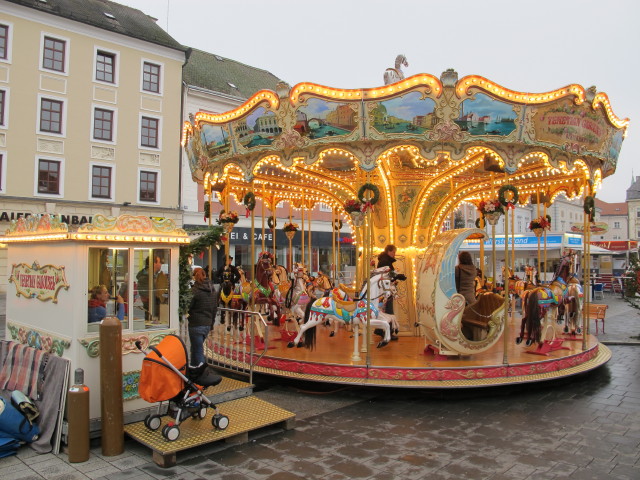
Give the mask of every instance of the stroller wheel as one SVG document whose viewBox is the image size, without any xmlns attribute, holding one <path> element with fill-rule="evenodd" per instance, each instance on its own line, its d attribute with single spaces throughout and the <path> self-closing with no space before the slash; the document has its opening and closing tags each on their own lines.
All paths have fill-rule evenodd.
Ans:
<svg viewBox="0 0 640 480">
<path fill-rule="evenodd" d="M 197 414 L 197 415 L 200 419 L 204 419 L 206 417 L 208 409 L 209 408 L 205 405 L 206 406 L 201 406 Z"/>
<path fill-rule="evenodd" d="M 144 425 L 149 429 L 153 431 L 155 431 L 160 427 L 161 423 L 161 416 L 159 415 L 147 415 L 144 420 Z"/>
<path fill-rule="evenodd" d="M 215 414 L 212 418 L 212 425 L 216 428 L 220 430 L 225 430 L 228 426 L 229 424 L 229 420 L 227 416 L 220 414 Z"/>
<path fill-rule="evenodd" d="M 174 425 L 171 426 L 167 425 L 162 429 L 162 435 L 169 441 L 174 441 L 178 439 L 180 435 L 180 430 L 178 426 Z"/>
</svg>

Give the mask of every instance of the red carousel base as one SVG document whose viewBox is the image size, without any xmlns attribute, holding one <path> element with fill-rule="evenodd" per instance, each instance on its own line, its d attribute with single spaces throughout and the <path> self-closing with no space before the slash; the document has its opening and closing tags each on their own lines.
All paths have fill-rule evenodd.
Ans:
<svg viewBox="0 0 640 480">
<path fill-rule="evenodd" d="M 424 337 L 403 336 L 382 348 L 376 348 L 379 337 L 375 336 L 367 351 L 353 352 L 353 334 L 341 327 L 334 337 L 329 337 L 329 328 L 318 326 L 316 347 L 313 351 L 305 348 L 287 348 L 287 342 L 281 341 L 282 333 L 279 328 L 272 327 L 267 348 L 256 349 L 254 360 L 258 362 L 253 371 L 258 373 L 311 381 L 386 387 L 445 388 L 480 387 L 537 382 L 566 377 L 586 372 L 604 364 L 611 358 L 611 352 L 606 346 L 599 344 L 596 337 L 588 335 L 586 349 L 582 349 L 582 342 L 563 342 L 562 338 L 552 342 L 546 342 L 539 351 L 529 351 L 531 347 L 508 342 L 506 358 L 502 340 L 487 351 L 470 356 L 426 355 Z M 232 346 L 209 345 L 209 356 L 221 366 L 235 370 L 248 368 L 250 353 Z M 545 358 L 537 358 L 529 353 L 542 354 Z"/>
</svg>

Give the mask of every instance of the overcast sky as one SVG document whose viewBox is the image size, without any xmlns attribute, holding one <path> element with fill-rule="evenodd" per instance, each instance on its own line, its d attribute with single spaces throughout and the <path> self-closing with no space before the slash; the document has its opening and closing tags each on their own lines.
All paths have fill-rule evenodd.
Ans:
<svg viewBox="0 0 640 480">
<path fill-rule="evenodd" d="M 446 68 L 454 68 L 460 77 L 473 74 L 484 76 L 510 89 L 536 93 L 549 91 L 574 83 L 587 87 L 594 85 L 609 95 L 614 111 L 619 117 L 631 119 L 615 174 L 605 179 L 598 198 L 608 202 L 623 202 L 633 174 L 640 175 L 640 94 L 638 88 L 640 69 L 640 0 L 634 0 L 459 0 L 453 1 L 411 0 L 188 0 L 119 0 L 123 4 L 137 8 L 158 19 L 158 24 L 183 44 L 267 70 L 292 85 L 306 81 L 342 88 L 363 88 L 383 85 L 383 70 L 393 66 L 397 54 L 404 53 L 409 63 L 405 76 L 428 72 L 438 77 Z"/>
</svg>

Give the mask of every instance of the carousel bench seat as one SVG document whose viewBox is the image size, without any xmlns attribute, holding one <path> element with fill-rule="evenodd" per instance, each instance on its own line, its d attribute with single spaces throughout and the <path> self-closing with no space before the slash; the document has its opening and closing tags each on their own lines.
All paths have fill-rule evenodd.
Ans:
<svg viewBox="0 0 640 480">
<path fill-rule="evenodd" d="M 504 297 L 490 292 L 486 292 L 478 296 L 476 302 L 467 306 L 464 311 L 461 320 L 463 334 L 469 339 L 474 341 L 481 340 L 489 330 L 489 323 L 495 315 L 496 311 L 504 307 Z"/>
</svg>

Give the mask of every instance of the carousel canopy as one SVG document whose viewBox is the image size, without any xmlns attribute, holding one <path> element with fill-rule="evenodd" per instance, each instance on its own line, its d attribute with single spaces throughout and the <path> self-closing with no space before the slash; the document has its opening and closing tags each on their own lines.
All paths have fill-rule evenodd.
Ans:
<svg viewBox="0 0 640 480">
<path fill-rule="evenodd" d="M 261 90 L 236 110 L 216 115 L 199 111 L 184 125 L 182 143 L 189 160 L 193 179 L 205 186 L 205 191 L 225 189 L 240 202 L 250 190 L 272 207 L 287 200 L 295 206 L 308 208 L 321 201 L 342 213 L 348 200 L 375 203 L 373 218 L 375 244 L 395 243 L 402 248 L 423 248 L 441 231 L 443 223 L 463 201 L 477 205 L 483 200 L 497 197 L 502 186 L 516 189 L 519 203 L 536 202 L 550 203 L 561 192 L 570 198 L 593 194 L 606 176 L 613 174 L 629 120 L 616 117 L 606 94 L 574 84 L 545 93 L 527 93 L 511 90 L 478 75 L 459 78 L 456 72 L 449 69 L 438 78 L 428 74 L 419 74 L 380 88 L 344 90 L 304 82 L 293 87 L 280 83 L 276 92 Z"/>
</svg>

